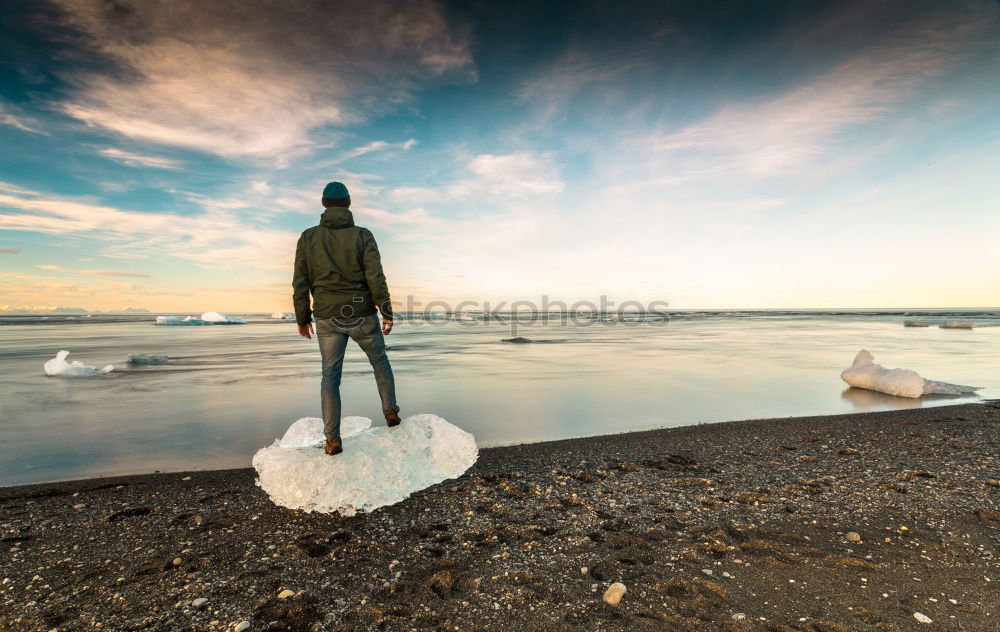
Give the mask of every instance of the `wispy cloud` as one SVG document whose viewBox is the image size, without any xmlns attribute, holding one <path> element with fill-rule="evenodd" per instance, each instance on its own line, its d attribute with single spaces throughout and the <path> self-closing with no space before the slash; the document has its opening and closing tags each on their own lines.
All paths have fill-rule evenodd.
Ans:
<svg viewBox="0 0 1000 632">
<path fill-rule="evenodd" d="M 321 128 L 362 121 L 372 113 L 408 100 L 418 85 L 445 74 L 466 80 L 474 75 L 467 30 L 450 22 L 437 2 L 426 0 L 403 3 L 352 1 L 332 5 L 318 0 L 304 0 L 292 6 L 277 0 L 255 1 L 252 10 L 235 0 L 207 4 L 195 0 L 131 4 L 125 20 L 119 7 L 95 0 L 56 0 L 64 11 L 66 25 L 84 36 L 78 40 L 115 65 L 115 72 L 79 71 L 69 78 L 77 88 L 61 108 L 68 114 L 91 125 L 118 132 L 130 138 L 193 148 L 227 157 L 282 158 L 317 143 Z"/>
<path fill-rule="evenodd" d="M 201 214 L 182 216 L 174 214 L 134 211 L 99 205 L 77 199 L 29 191 L 0 183 L 0 229 L 26 231 L 57 235 L 89 236 L 96 239 L 95 248 L 103 248 L 102 255 L 130 258 L 147 256 L 152 253 L 186 259 L 208 267 L 264 270 L 283 269 L 289 266 L 297 234 L 255 224 L 225 205 L 209 206 Z M 84 273 L 100 275 L 107 271 L 93 270 Z M 41 269 L 61 269 L 48 266 Z"/>
<path fill-rule="evenodd" d="M 860 126 L 874 122 L 900 106 L 919 88 L 946 72 L 959 57 L 974 48 L 974 41 L 984 36 L 984 26 L 992 22 L 980 15 L 960 13 L 946 17 L 935 15 L 872 47 L 858 52 L 830 70 L 803 84 L 781 94 L 752 102 L 742 101 L 723 108 L 706 119 L 671 132 L 642 139 L 639 143 L 670 157 L 672 177 L 701 174 L 708 176 L 737 172 L 753 176 L 769 176 L 808 169 L 820 158 L 842 148 L 841 135 Z"/>
<path fill-rule="evenodd" d="M 336 162 L 342 162 L 356 157 L 374 152 L 390 149 L 394 149 L 409 150 L 418 143 L 415 139 L 411 138 L 407 140 L 399 143 L 392 143 L 381 140 L 377 140 L 348 151 L 338 157 Z"/>
<path fill-rule="evenodd" d="M 106 148 L 98 151 L 100 155 L 125 165 L 135 167 L 147 167 L 163 169 L 177 169 L 181 167 L 181 163 L 177 161 L 165 158 L 134 153 L 115 148 Z"/>
<path fill-rule="evenodd" d="M 12 248 L 2 247 L 4 248 L 0 248 L 0 254 L 18 254 L 22 251 L 21 250 L 17 248 Z"/>
<path fill-rule="evenodd" d="M 477 198 L 482 204 L 494 200 L 520 200 L 540 196 L 548 196 L 560 193 L 566 186 L 551 153 L 524 150 L 505 154 L 480 154 L 468 159 L 453 180 L 436 187 L 422 187 L 404 186 L 393 189 L 388 197 L 397 204 L 422 205 L 452 201 L 466 201 Z"/>
<path fill-rule="evenodd" d="M 0 124 L 26 132 L 36 134 L 47 135 L 47 132 L 40 129 L 39 123 L 30 117 L 14 113 L 10 111 L 10 106 L 0 102 Z"/>
<path fill-rule="evenodd" d="M 79 270 L 78 273 L 80 274 L 100 276 L 111 277 L 144 278 L 150 278 L 150 275 L 146 274 L 117 271 L 105 270 Z"/>
</svg>

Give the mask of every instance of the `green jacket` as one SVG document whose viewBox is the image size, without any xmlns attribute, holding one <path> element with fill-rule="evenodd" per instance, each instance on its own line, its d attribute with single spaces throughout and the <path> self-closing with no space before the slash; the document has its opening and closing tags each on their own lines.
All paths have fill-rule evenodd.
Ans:
<svg viewBox="0 0 1000 632">
<path fill-rule="evenodd" d="M 297 244 L 293 278 L 293 299 L 297 323 L 302 326 L 311 322 L 313 313 L 317 319 L 337 317 L 344 318 L 369 315 L 381 310 L 384 318 L 392 319 L 392 312 L 387 282 L 381 266 L 380 255 L 373 235 L 368 229 L 355 226 L 352 213 L 345 207 L 328 207 L 321 216 L 320 224 L 303 232 Z M 310 292 L 313 300 L 310 308 Z"/>
</svg>

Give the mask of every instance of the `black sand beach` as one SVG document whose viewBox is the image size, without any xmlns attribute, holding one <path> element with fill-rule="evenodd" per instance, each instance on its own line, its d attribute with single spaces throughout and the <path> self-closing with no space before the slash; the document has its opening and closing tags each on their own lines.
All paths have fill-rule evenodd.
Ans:
<svg viewBox="0 0 1000 632">
<path fill-rule="evenodd" d="M 354 517 L 297 513 L 274 506 L 255 484 L 249 469 L 121 477 L 0 489 L 0 630 L 503 630 L 751 630 L 817 632 L 912 629 L 982 631 L 1000 629 L 1000 403 L 988 403 L 866 414 L 732 422 L 483 450 L 477 464 L 465 475 L 423 491 L 397 505 Z M 616 580 L 628 587 L 619 605 L 604 604 L 601 595 Z"/>
</svg>

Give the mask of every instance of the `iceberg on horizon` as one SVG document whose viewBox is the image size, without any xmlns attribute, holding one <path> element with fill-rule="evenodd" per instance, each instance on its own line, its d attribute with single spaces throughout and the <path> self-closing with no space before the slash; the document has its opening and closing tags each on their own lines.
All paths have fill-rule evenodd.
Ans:
<svg viewBox="0 0 1000 632">
<path fill-rule="evenodd" d="M 199 319 L 207 323 L 218 324 L 245 324 L 245 320 L 241 318 L 231 316 L 217 312 L 211 311 L 203 313 Z"/>
<path fill-rule="evenodd" d="M 343 453 L 333 456 L 326 455 L 323 450 L 322 421 L 316 418 L 303 418 L 292 424 L 281 439 L 254 454 L 252 463 L 258 475 L 257 483 L 275 503 L 286 508 L 325 513 L 337 511 L 347 516 L 400 502 L 412 494 L 427 487 L 461 475 L 477 461 L 478 449 L 473 436 L 432 413 L 409 416 L 397 427 L 371 427 L 371 420 L 361 417 L 347 417 L 342 420 Z"/>
<path fill-rule="evenodd" d="M 286 313 L 279 310 L 275 310 L 271 315 L 272 319 L 277 320 L 285 320 L 290 319 L 290 316 Z"/>
<path fill-rule="evenodd" d="M 156 325 L 179 326 L 190 326 L 205 325 L 206 323 L 200 319 L 192 316 L 188 316 L 183 319 L 177 316 L 157 316 L 155 322 Z"/>
<path fill-rule="evenodd" d="M 923 378 L 917 372 L 907 369 L 888 369 L 874 362 L 872 354 L 866 350 L 861 350 L 857 355 L 852 365 L 841 373 L 841 379 L 851 386 L 884 393 L 900 397 L 917 398 L 929 394 L 956 395 L 972 394 L 983 388 L 948 383 Z"/>
<path fill-rule="evenodd" d="M 45 362 L 43 366 L 45 373 L 49 376 L 72 377 L 87 377 L 105 374 L 110 372 L 114 369 L 113 365 L 107 365 L 101 369 L 91 366 L 85 365 L 81 362 L 77 361 L 68 362 L 66 359 L 70 352 L 66 350 L 62 350 L 57 353 L 56 357 Z"/>
</svg>

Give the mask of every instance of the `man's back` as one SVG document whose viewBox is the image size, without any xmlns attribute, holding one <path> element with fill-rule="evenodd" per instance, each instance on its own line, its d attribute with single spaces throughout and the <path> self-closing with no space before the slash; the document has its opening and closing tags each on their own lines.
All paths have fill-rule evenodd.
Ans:
<svg viewBox="0 0 1000 632">
<path fill-rule="evenodd" d="M 293 283 L 293 295 L 297 320 L 300 326 L 309 322 L 312 311 L 317 319 L 336 318 L 348 318 L 373 314 L 379 309 L 384 317 L 391 318 L 391 308 L 388 288 L 375 239 L 369 230 L 355 225 L 351 211 L 343 207 L 328 207 L 321 216 L 320 224 L 303 232 L 298 242 Z M 309 293 L 313 295 L 313 306 L 311 312 L 309 305 Z"/>
</svg>

